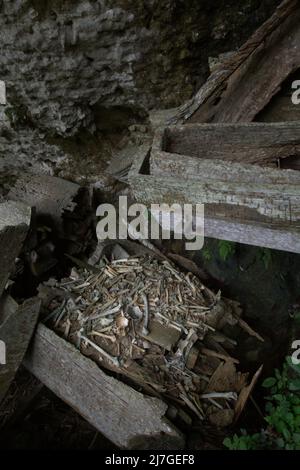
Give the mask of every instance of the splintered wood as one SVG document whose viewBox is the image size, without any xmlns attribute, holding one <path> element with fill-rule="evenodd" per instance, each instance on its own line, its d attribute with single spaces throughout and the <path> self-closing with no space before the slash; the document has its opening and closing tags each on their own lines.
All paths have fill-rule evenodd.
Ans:
<svg viewBox="0 0 300 470">
<path fill-rule="evenodd" d="M 174 116 L 169 119 L 169 124 L 177 124 L 185 121 L 194 122 L 251 122 L 279 90 L 284 80 L 292 73 L 299 69 L 300 63 L 300 50 L 299 46 L 300 30 L 299 26 L 300 9 L 298 0 L 283 0 L 273 14 L 250 38 L 241 48 L 222 63 L 217 68 L 192 99 L 179 108 Z"/>
<path fill-rule="evenodd" d="M 191 273 L 185 273 L 177 269 L 171 262 L 154 259 L 148 256 L 141 256 L 109 261 L 104 257 L 96 272 L 81 268 L 72 270 L 70 278 L 57 282 L 52 279 L 40 287 L 39 292 L 44 308 L 44 322 L 65 338 L 77 346 L 83 354 L 88 355 L 102 366 L 115 372 L 126 381 L 148 394 L 162 398 L 176 410 L 175 416 L 186 416 L 186 424 L 192 418 L 196 420 L 208 420 L 218 426 L 228 426 L 235 418 L 235 411 L 241 393 L 248 386 L 247 375 L 236 371 L 237 360 L 230 352 L 237 343 L 223 333 L 224 328 L 237 325 L 250 334 L 256 334 L 245 322 L 240 322 L 241 311 L 235 302 L 221 298 L 220 291 L 216 294 L 203 285 L 199 279 Z"/>
</svg>

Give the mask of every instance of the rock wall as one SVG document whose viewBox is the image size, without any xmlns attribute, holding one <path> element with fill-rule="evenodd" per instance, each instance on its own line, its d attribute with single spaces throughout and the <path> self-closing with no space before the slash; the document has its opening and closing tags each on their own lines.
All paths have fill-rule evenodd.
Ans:
<svg viewBox="0 0 300 470">
<path fill-rule="evenodd" d="M 6 81 L 8 105 L 0 107 L 0 158 L 5 158 L 5 167 L 16 164 L 15 159 L 22 159 L 24 164 L 33 159 L 38 160 L 44 155 L 40 167 L 49 172 L 52 159 L 64 157 L 59 148 L 51 149 L 44 141 L 44 136 L 74 136 L 81 129 L 87 129 L 92 132 L 107 127 L 108 114 L 126 116 L 131 113 L 141 117 L 149 108 L 164 108 L 177 106 L 189 98 L 208 76 L 208 57 L 237 48 L 274 10 L 280 0 L 219 0 L 215 2 L 204 0 L 0 0 L 0 80 Z"/>
</svg>

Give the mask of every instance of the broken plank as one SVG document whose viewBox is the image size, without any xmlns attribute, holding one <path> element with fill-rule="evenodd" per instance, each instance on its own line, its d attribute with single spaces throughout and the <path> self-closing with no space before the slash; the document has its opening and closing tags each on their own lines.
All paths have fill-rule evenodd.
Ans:
<svg viewBox="0 0 300 470">
<path fill-rule="evenodd" d="M 45 175 L 41 175 L 25 174 L 17 180 L 15 184 L 8 193 L 8 199 L 15 201 L 22 201 L 31 207 L 35 207 L 37 215 L 44 218 L 46 224 L 50 220 L 57 231 L 64 232 L 63 223 L 63 217 L 64 213 L 68 212 L 72 213 L 76 206 L 76 199 L 81 188 L 78 184 L 56 177 Z"/>
<path fill-rule="evenodd" d="M 167 121 L 171 124 L 175 124 L 189 120 L 193 122 L 236 122 L 240 121 L 247 122 L 252 121 L 255 117 L 269 102 L 287 76 L 300 67 L 300 50 L 299 46 L 300 28 L 300 10 L 298 0 L 284 0 L 269 19 L 256 31 L 246 43 L 214 72 L 191 100 L 178 109 L 172 118 Z"/>
<path fill-rule="evenodd" d="M 21 250 L 23 242 L 27 234 L 30 225 L 31 215 L 31 209 L 23 203 L 9 201 L 0 203 L 0 258 L 1 262 L 0 279 L 0 297 L 1 297 L 10 274 L 13 268 L 15 259 L 19 254 Z"/>
<path fill-rule="evenodd" d="M 159 399 L 145 396 L 137 391 L 103 372 L 92 360 L 85 357 L 72 345 L 67 342 L 43 325 L 39 324 L 32 346 L 25 359 L 24 363 L 28 370 L 64 401 L 72 407 L 91 424 L 115 444 L 119 447 L 130 449 L 142 448 L 155 449 L 181 449 L 184 444 L 183 435 L 164 417 L 168 406 Z"/>
<path fill-rule="evenodd" d="M 0 301 L 0 339 L 5 345 L 5 355 L 6 357 L 5 364 L 0 365 L 0 402 L 2 401 L 23 359 L 37 322 L 41 304 L 40 300 L 36 298 L 29 299 L 19 306 L 16 303 L 10 296 L 4 295 Z"/>
</svg>

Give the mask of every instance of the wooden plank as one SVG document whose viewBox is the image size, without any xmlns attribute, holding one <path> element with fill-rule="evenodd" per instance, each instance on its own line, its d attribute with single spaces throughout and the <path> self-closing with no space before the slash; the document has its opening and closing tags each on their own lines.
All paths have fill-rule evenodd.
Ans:
<svg viewBox="0 0 300 470">
<path fill-rule="evenodd" d="M 229 206 L 221 208 L 221 204 L 216 210 L 214 215 L 214 208 L 207 204 L 205 205 L 204 236 L 219 239 L 226 240 L 251 245 L 291 252 L 300 253 L 300 229 L 298 225 L 294 226 L 279 226 L 274 223 L 272 224 L 257 220 L 257 215 L 250 212 L 246 215 L 246 210 L 242 212 L 238 206 L 234 205 L 231 206 L 232 212 L 229 212 Z M 139 176 L 139 181 L 132 181 L 132 185 L 136 199 L 140 202 L 150 206 L 151 203 L 159 204 L 164 202 L 170 204 L 177 203 L 189 203 L 193 204 L 200 203 L 204 199 L 200 196 L 187 199 L 185 194 L 167 184 L 163 186 L 164 180 L 161 180 L 161 186 L 156 186 L 152 187 L 147 177 L 144 176 L 141 181 Z M 223 215 L 220 213 L 223 208 Z M 251 217 L 256 219 L 251 221 Z M 192 192 L 191 184 L 189 184 Z"/>
<path fill-rule="evenodd" d="M 166 203 L 170 205 L 176 203 L 205 204 L 205 223 L 204 230 L 205 236 L 233 241 L 258 246 L 262 246 L 285 251 L 300 253 L 299 192 L 299 184 L 287 185 L 278 185 L 266 184 L 263 192 L 260 183 L 241 184 L 234 182 L 206 182 L 178 177 L 169 177 L 149 175 L 148 161 L 151 153 L 150 147 L 143 147 L 138 154 L 129 175 L 129 183 L 133 190 L 136 200 L 147 205 Z"/>
<path fill-rule="evenodd" d="M 6 345 L 6 364 L 0 365 L 0 402 L 2 401 L 14 377 L 16 372 L 22 361 L 36 325 L 40 309 L 41 302 L 38 298 L 29 299 L 19 306 L 8 296 L 3 296 L 0 301 L 0 340 Z"/>
<path fill-rule="evenodd" d="M 32 346 L 25 359 L 24 365 L 42 382 L 63 400 L 71 406 L 97 429 L 115 444 L 121 448 L 180 449 L 184 444 L 183 436 L 164 416 L 168 406 L 159 399 L 145 396 L 128 386 L 103 372 L 92 360 L 84 356 L 72 345 L 68 343 L 46 327 L 40 324 L 35 335 Z"/>
<path fill-rule="evenodd" d="M 0 277 L 0 298 L 3 292 L 11 271 L 13 268 L 15 259 L 19 254 L 21 250 L 23 242 L 25 238 L 29 228 L 31 217 L 31 209 L 24 204 L 11 201 L 0 203 L 0 258 L 1 262 Z"/>
<path fill-rule="evenodd" d="M 204 231 L 205 237 L 209 237 L 219 239 L 255 246 L 296 253 L 300 253 L 300 230 L 274 227 L 261 224 L 254 224 L 233 220 L 219 220 L 221 219 L 207 217 L 205 220 Z"/>
<path fill-rule="evenodd" d="M 227 161 L 265 165 L 271 164 L 275 165 L 278 159 L 283 159 L 292 156 L 300 156 L 300 122 L 290 122 L 288 123 L 260 123 L 238 124 L 190 124 L 183 126 L 178 126 L 168 127 L 163 131 L 161 130 L 155 137 L 153 149 L 184 155 L 197 158 L 215 159 Z"/>
<path fill-rule="evenodd" d="M 297 11 L 286 19 L 284 23 L 265 39 L 264 43 L 260 45 L 228 80 L 226 89 L 222 94 L 221 99 L 214 109 L 212 122 L 231 122 L 252 121 L 259 112 L 269 103 L 271 99 L 278 91 L 282 82 L 292 73 L 296 71 L 300 66 L 300 10 L 298 6 Z"/>
<path fill-rule="evenodd" d="M 284 0 L 273 14 L 253 35 L 243 46 L 217 69 L 193 98 L 179 109 L 169 121 L 170 125 L 189 120 L 196 122 L 250 122 L 264 108 L 278 90 L 278 88 L 288 75 L 295 71 L 300 65 L 300 50 L 299 46 L 300 34 L 300 6 L 298 0 Z"/>
<path fill-rule="evenodd" d="M 228 217 L 246 221 L 255 221 L 285 227 L 299 226 L 300 216 L 300 198 L 299 185 L 282 185 L 266 184 L 262 187 L 259 183 L 243 184 L 236 182 L 216 181 L 206 182 L 194 180 L 183 180 L 182 178 L 139 175 L 136 179 L 131 179 L 131 184 L 134 189 L 136 197 L 139 202 L 147 201 L 153 203 L 168 203 L 205 204 L 206 213 L 211 216 L 220 217 Z"/>
<path fill-rule="evenodd" d="M 263 185 L 268 183 L 277 185 L 284 184 L 300 184 L 300 171 L 265 168 L 250 164 L 233 163 L 227 161 L 196 158 L 185 155 L 174 154 L 165 152 L 152 152 L 150 160 L 151 175 L 155 176 L 176 177 L 180 177 L 183 179 L 195 180 L 205 182 L 215 181 L 247 183 L 258 183 L 262 185 L 261 188 L 263 192 Z M 185 180 L 182 184 L 186 184 Z"/>
<path fill-rule="evenodd" d="M 12 187 L 8 194 L 8 199 L 15 201 L 20 201 L 24 202 L 31 207 L 35 207 L 38 216 L 46 218 L 47 223 L 52 222 L 57 232 L 58 231 L 64 234 L 63 219 L 64 212 L 73 212 L 76 205 L 75 199 L 78 195 L 81 188 L 78 184 L 56 177 L 45 175 L 38 175 L 26 174 L 18 179 L 14 187 Z"/>
</svg>

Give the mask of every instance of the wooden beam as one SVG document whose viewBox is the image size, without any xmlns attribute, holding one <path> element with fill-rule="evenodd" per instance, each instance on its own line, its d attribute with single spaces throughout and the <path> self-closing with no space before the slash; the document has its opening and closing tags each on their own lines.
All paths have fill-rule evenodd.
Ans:
<svg viewBox="0 0 300 470">
<path fill-rule="evenodd" d="M 283 159 L 292 156 L 300 156 L 300 122 L 287 122 L 285 123 L 263 123 L 231 124 L 227 123 L 217 124 L 190 124 L 183 126 L 168 127 L 161 131 L 155 136 L 153 150 L 164 151 L 173 154 L 178 154 L 191 157 L 215 160 L 222 160 L 226 162 L 233 162 L 257 165 L 276 165 L 278 159 Z M 186 159 L 182 158 L 183 164 Z"/>
<path fill-rule="evenodd" d="M 151 167 L 151 175 L 155 176 L 178 177 L 185 179 L 207 182 L 211 182 L 215 181 L 248 183 L 273 184 L 279 185 L 300 184 L 300 171 L 287 171 L 270 168 L 265 168 L 248 164 L 225 162 L 221 160 L 199 159 L 184 155 L 172 154 L 165 152 L 152 152 L 150 161 Z"/>
<path fill-rule="evenodd" d="M 181 449 L 184 444 L 183 435 L 164 417 L 168 406 L 158 398 L 147 397 L 102 371 L 92 360 L 82 355 L 76 348 L 43 325 L 39 323 L 32 346 L 25 359 L 24 363 L 28 370 L 64 401 L 72 407 L 92 425 L 120 448 L 135 449 Z"/>
<path fill-rule="evenodd" d="M 13 268 L 15 259 L 19 254 L 21 250 L 23 242 L 25 238 L 29 228 L 31 217 L 31 209 L 23 203 L 19 202 L 8 201 L 0 204 L 0 258 L 1 262 L 0 277 L 0 297 L 1 297 L 10 274 Z"/>
<path fill-rule="evenodd" d="M 35 298 L 29 299 L 19 306 L 16 303 L 10 296 L 4 295 L 0 300 L 0 339 L 5 346 L 6 354 L 6 359 L 5 364 L 0 364 L 0 402 L 2 401 L 23 359 L 37 322 L 41 303 L 39 299 Z"/>
<path fill-rule="evenodd" d="M 177 110 L 173 117 L 168 120 L 169 124 L 175 124 L 189 120 L 191 122 L 251 122 L 255 117 L 269 102 L 277 92 L 282 82 L 300 66 L 300 50 L 299 46 L 300 36 L 300 6 L 298 0 L 284 0 L 269 19 L 262 25 L 240 49 L 227 60 L 222 63 L 192 99 Z"/>
<path fill-rule="evenodd" d="M 139 151 L 129 174 L 129 182 L 137 201 L 146 205 L 166 203 L 170 205 L 175 203 L 184 204 L 205 204 L 204 212 L 205 216 L 204 231 L 204 236 L 286 251 L 300 253 L 300 200 L 299 183 L 285 184 L 262 183 L 255 181 L 247 184 L 236 181 L 207 181 L 173 175 L 168 177 L 149 174 L 147 162 L 151 156 L 151 149 L 145 147 Z"/>
<path fill-rule="evenodd" d="M 47 175 L 41 175 L 25 174 L 17 180 L 15 184 L 8 193 L 8 199 L 14 201 L 20 201 L 24 202 L 31 207 L 35 207 L 37 215 L 46 219 L 47 223 L 52 221 L 54 229 L 64 234 L 63 219 L 64 212 L 73 212 L 76 205 L 75 200 L 81 190 L 80 185 L 60 178 Z"/>
</svg>

